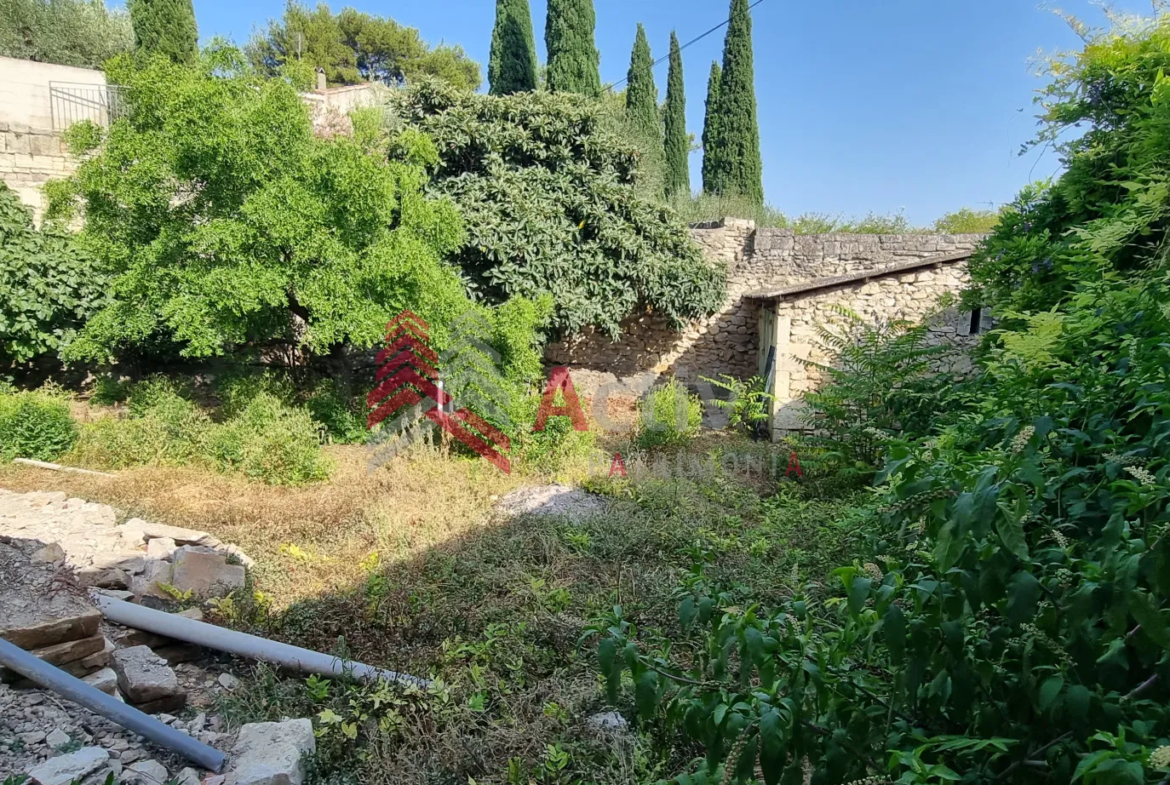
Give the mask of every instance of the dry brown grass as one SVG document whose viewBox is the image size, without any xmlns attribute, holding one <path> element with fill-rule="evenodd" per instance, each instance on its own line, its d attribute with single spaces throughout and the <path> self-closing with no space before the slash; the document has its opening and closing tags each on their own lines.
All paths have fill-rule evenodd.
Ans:
<svg viewBox="0 0 1170 785">
<path fill-rule="evenodd" d="M 0 466 L 0 486 L 16 491 L 53 490 L 115 506 L 125 518 L 138 517 L 207 531 L 227 542 L 236 543 L 257 561 L 256 585 L 283 606 L 296 600 L 353 586 L 361 572 L 361 562 L 377 550 L 384 563 L 399 560 L 488 523 L 493 499 L 525 481 L 525 477 L 505 475 L 479 459 L 445 459 L 436 451 L 421 450 L 408 457 L 397 457 L 373 473 L 367 471 L 367 451 L 359 446 L 326 447 L 338 466 L 329 481 L 296 488 L 266 485 L 191 467 L 141 467 L 121 471 L 113 478 L 58 473 L 11 464 Z"/>
</svg>

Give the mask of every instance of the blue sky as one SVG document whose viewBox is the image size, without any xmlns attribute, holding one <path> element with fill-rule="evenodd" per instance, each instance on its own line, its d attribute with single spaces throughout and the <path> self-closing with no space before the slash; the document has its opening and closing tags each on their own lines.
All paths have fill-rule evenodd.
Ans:
<svg viewBox="0 0 1170 785">
<path fill-rule="evenodd" d="M 767 200 L 790 215 L 811 211 L 847 215 L 903 211 L 913 223 L 928 224 L 941 214 L 965 206 L 982 208 L 1008 201 L 1026 181 L 1054 174 L 1060 165 L 1053 154 L 1018 156 L 1019 147 L 1036 131 L 1034 91 L 1042 85 L 1030 62 L 1039 52 L 1075 48 L 1080 41 L 1057 15 L 1031 0 L 766 0 L 753 11 L 756 79 Z M 637 22 L 645 24 L 655 58 L 666 54 L 672 28 L 684 43 L 727 17 L 726 0 L 595 0 L 603 82 L 624 78 Z M 493 0 L 437 0 L 403 3 L 352 0 L 351 5 L 419 28 L 428 42 L 459 43 L 486 68 L 495 4 Z M 202 40 L 222 34 L 243 44 L 255 27 L 280 14 L 284 0 L 194 0 Z M 722 57 L 722 30 L 683 52 L 689 130 L 699 135 L 710 61 Z M 1105 21 L 1090 0 L 1066 0 L 1060 7 L 1095 25 Z M 545 0 L 531 0 L 542 61 Z M 1148 2 L 1124 0 L 1115 5 L 1124 10 L 1148 10 Z M 700 155 L 692 154 L 692 184 L 698 188 Z M 666 63 L 656 71 L 661 98 L 665 95 Z M 345 3 L 333 0 L 335 12 Z"/>
</svg>

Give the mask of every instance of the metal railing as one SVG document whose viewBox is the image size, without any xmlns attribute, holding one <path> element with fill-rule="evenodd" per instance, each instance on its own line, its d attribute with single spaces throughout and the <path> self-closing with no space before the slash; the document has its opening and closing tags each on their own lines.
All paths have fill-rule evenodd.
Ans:
<svg viewBox="0 0 1170 785">
<path fill-rule="evenodd" d="M 49 87 L 52 123 L 53 129 L 58 132 L 64 130 L 74 123 L 84 120 L 88 120 L 100 126 L 106 126 L 126 113 L 128 109 L 126 90 L 123 86 L 61 82 L 50 82 Z"/>
</svg>

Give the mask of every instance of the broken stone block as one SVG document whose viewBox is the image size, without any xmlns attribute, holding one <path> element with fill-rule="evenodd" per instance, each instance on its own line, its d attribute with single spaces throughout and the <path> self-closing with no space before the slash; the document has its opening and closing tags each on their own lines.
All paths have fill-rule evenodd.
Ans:
<svg viewBox="0 0 1170 785">
<path fill-rule="evenodd" d="M 303 718 L 281 722 L 256 723 L 245 725 L 240 729 L 233 752 L 232 765 L 237 785 L 302 785 L 305 777 L 303 756 L 315 753 L 315 741 L 311 721 Z"/>
<path fill-rule="evenodd" d="M 124 769 L 123 778 L 143 785 L 163 785 L 169 780 L 169 774 L 165 766 L 155 760 L 149 759 L 131 764 Z"/>
<path fill-rule="evenodd" d="M 79 660 L 102 650 L 105 644 L 105 638 L 100 634 L 91 637 L 68 641 L 37 649 L 30 652 L 40 659 L 51 664 L 58 665 Z"/>
<path fill-rule="evenodd" d="M 27 651 L 81 638 L 88 638 L 96 635 L 101 615 L 84 594 L 59 581 L 51 564 L 31 562 L 30 556 L 42 547 L 38 542 L 25 540 L 0 541 L 0 565 L 4 566 L 5 579 L 0 594 L 0 637 Z"/>
<path fill-rule="evenodd" d="M 171 597 L 159 586 L 163 584 L 173 584 L 172 564 L 156 560 L 148 560 L 144 565 L 143 573 L 134 576 L 131 580 L 130 590 L 137 596 L 150 596 L 167 599 Z"/>
<path fill-rule="evenodd" d="M 157 656 L 147 646 L 136 646 L 115 651 L 112 658 L 113 668 L 117 675 L 119 689 L 132 704 L 145 703 L 176 695 L 181 691 L 175 672 L 167 665 L 165 660 Z"/>
<path fill-rule="evenodd" d="M 113 695 L 117 688 L 117 675 L 113 669 L 109 668 L 104 668 L 83 678 L 83 681 L 96 689 L 109 695 Z"/>
<path fill-rule="evenodd" d="M 177 547 L 175 540 L 169 537 L 151 538 L 147 544 L 146 554 L 148 558 L 163 560 L 169 560 Z"/>
<path fill-rule="evenodd" d="M 147 539 L 164 538 L 169 538 L 179 545 L 200 545 L 212 547 L 220 545 L 220 541 L 208 533 L 159 523 L 151 523 L 137 518 L 127 520 L 124 526 L 130 529 L 141 531 Z"/>
<path fill-rule="evenodd" d="M 30 560 L 35 563 L 57 563 L 65 561 L 65 553 L 59 543 L 53 542 L 36 551 L 31 555 Z"/>
<path fill-rule="evenodd" d="M 246 576 L 245 567 L 227 564 L 225 555 L 210 548 L 198 546 L 185 546 L 176 550 L 173 557 L 173 575 L 171 583 L 177 589 L 184 592 L 191 591 L 195 597 L 202 599 L 210 597 L 222 597 L 234 590 L 244 587 Z"/>
<path fill-rule="evenodd" d="M 28 772 L 31 781 L 40 785 L 66 785 L 82 778 L 106 764 L 109 758 L 108 752 L 100 747 L 88 747 L 69 754 L 50 758 Z"/>
<path fill-rule="evenodd" d="M 71 737 L 66 733 L 59 729 L 55 729 L 46 735 L 45 742 L 51 747 L 56 748 L 67 744 L 71 741 Z"/>
</svg>

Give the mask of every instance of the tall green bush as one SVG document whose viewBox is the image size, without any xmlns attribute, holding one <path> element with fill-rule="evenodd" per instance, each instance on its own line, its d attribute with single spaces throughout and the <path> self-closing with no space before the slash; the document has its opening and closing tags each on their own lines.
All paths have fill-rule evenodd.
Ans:
<svg viewBox="0 0 1170 785">
<path fill-rule="evenodd" d="M 531 15 L 528 0 L 497 0 L 488 71 L 490 93 L 494 95 L 506 95 L 518 92 L 528 92 L 536 89 L 538 63 Z"/>
<path fill-rule="evenodd" d="M 421 131 L 431 137 L 441 152 L 435 171 L 433 191 L 451 198 L 458 206 L 467 226 L 466 239 L 453 258 L 487 302 L 501 302 L 516 295 L 535 299 L 547 294 L 554 299 L 553 329 L 570 334 L 593 324 L 616 337 L 624 318 L 650 308 L 678 325 L 715 309 L 722 300 L 726 272 L 707 263 L 685 226 L 669 209 L 637 192 L 640 174 L 636 152 L 607 130 L 602 106 L 577 97 L 543 93 L 499 97 L 463 95 L 440 85 L 423 85 L 397 93 L 393 103 L 401 125 L 409 134 Z"/>
<path fill-rule="evenodd" d="M 686 127 L 686 103 L 681 52 L 676 34 L 672 30 L 669 57 L 668 80 L 665 104 L 663 111 L 666 167 L 666 177 L 665 188 L 667 196 L 684 195 L 689 197 L 691 193 L 689 167 L 690 139 Z"/>
<path fill-rule="evenodd" d="M 702 422 L 702 405 L 698 396 L 691 394 L 680 380 L 672 378 L 662 385 L 654 389 L 639 401 L 638 407 L 639 419 L 634 438 L 635 444 L 644 449 L 659 447 L 677 446 L 686 442 L 697 434 Z"/>
<path fill-rule="evenodd" d="M 461 244 L 461 221 L 448 200 L 424 198 L 425 166 L 436 159 L 434 145 L 420 137 L 401 160 L 389 161 L 348 138 L 326 140 L 313 136 L 305 106 L 289 83 L 252 77 L 238 50 L 210 49 L 193 69 L 156 58 L 140 69 L 126 62 L 111 68 L 110 79 L 126 85 L 133 95 L 134 113 L 113 123 L 101 150 L 83 162 L 66 188 L 57 190 L 53 209 L 63 212 L 77 199 L 85 211 L 86 244 L 112 273 L 107 304 L 89 321 L 66 355 L 72 359 L 103 359 L 131 349 L 160 347 L 185 357 L 206 357 L 273 342 L 294 345 L 314 354 L 344 343 L 366 348 L 380 343 L 387 321 L 406 307 L 439 327 L 472 305 L 458 276 L 440 257 Z"/>
<path fill-rule="evenodd" d="M 715 189 L 717 175 L 714 168 L 719 156 L 712 152 L 720 135 L 719 126 L 721 119 L 718 112 L 719 102 L 719 92 L 722 79 L 722 69 L 717 61 L 713 61 L 710 68 L 704 111 L 704 121 L 701 140 L 703 149 L 702 172 L 702 188 L 704 195 L 725 196 L 733 198 L 744 198 L 738 194 L 721 194 Z"/>
<path fill-rule="evenodd" d="M 642 24 L 638 23 L 627 77 L 625 95 L 627 116 L 643 133 L 657 142 L 656 147 L 661 144 L 662 127 L 653 72 L 653 58 Z"/>
<path fill-rule="evenodd" d="M 596 18 L 592 0 L 549 0 L 547 9 L 545 35 L 547 55 L 546 84 L 550 91 L 575 93 L 595 97 L 601 92 L 599 69 L 599 54 L 594 41 Z"/>
</svg>

